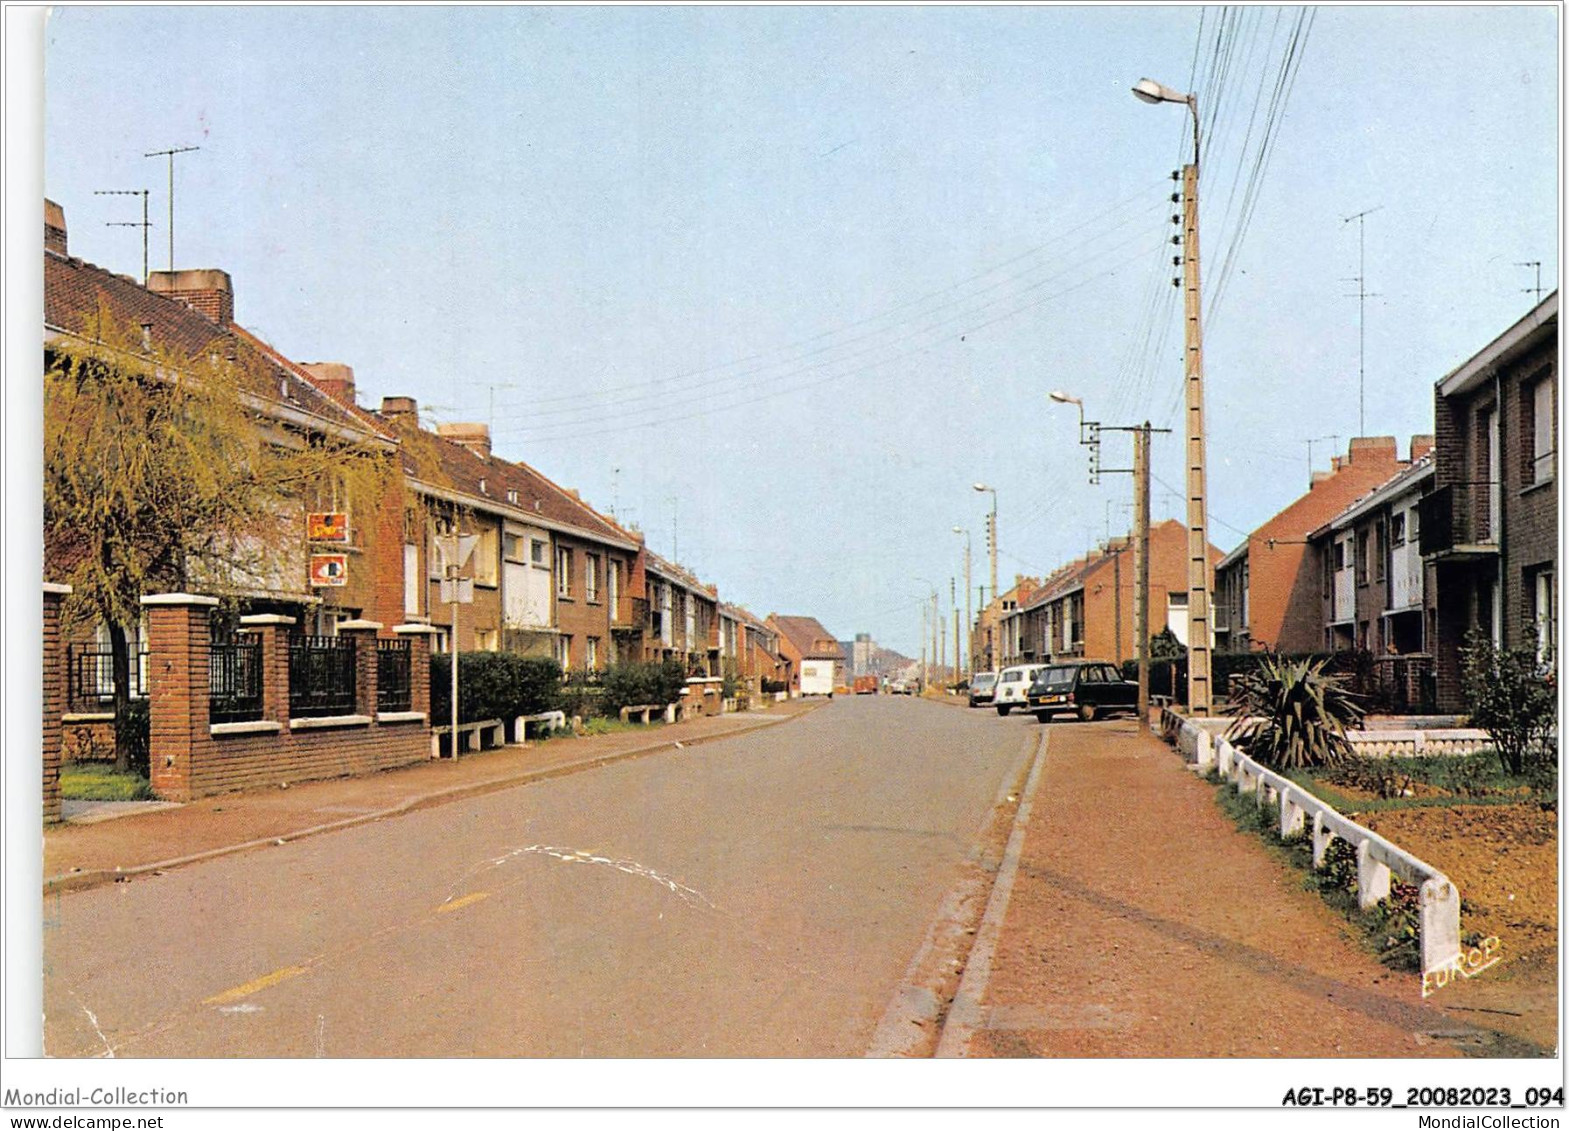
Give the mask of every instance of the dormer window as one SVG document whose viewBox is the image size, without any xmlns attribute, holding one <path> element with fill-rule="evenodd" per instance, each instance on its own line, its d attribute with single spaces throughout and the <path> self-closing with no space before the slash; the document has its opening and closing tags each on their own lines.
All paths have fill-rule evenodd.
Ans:
<svg viewBox="0 0 1569 1131">
<path fill-rule="evenodd" d="M 143 322 L 140 327 L 141 331 L 141 341 L 143 349 L 151 350 L 152 342 L 152 322 Z"/>
<path fill-rule="evenodd" d="M 478 482 L 478 487 L 481 494 L 488 494 L 487 483 L 486 478 L 481 477 Z"/>
<path fill-rule="evenodd" d="M 519 492 L 515 489 L 509 489 L 506 494 L 507 502 L 512 505 L 517 505 L 519 501 Z"/>
</svg>

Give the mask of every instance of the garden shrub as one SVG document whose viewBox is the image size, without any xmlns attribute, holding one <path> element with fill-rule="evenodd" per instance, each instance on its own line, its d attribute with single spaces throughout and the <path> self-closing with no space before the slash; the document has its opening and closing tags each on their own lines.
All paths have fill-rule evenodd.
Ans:
<svg viewBox="0 0 1569 1131">
<path fill-rule="evenodd" d="M 520 715 L 529 715 L 560 709 L 561 668 L 555 659 L 498 652 L 465 652 L 459 654 L 459 713 L 461 723 L 490 719 L 510 720 Z M 431 656 L 431 715 L 434 726 L 446 725 L 450 717 L 450 655 L 443 654 Z"/>
<path fill-rule="evenodd" d="M 607 716 L 616 716 L 623 707 L 653 704 L 662 706 L 679 701 L 684 691 L 686 678 L 684 664 L 678 660 L 664 661 L 629 661 L 613 664 L 605 670 L 601 684 L 602 708 Z"/>
<path fill-rule="evenodd" d="M 1271 768 L 1290 769 L 1337 764 L 1352 755 L 1346 729 L 1359 723 L 1364 711 L 1337 677 L 1327 674 L 1325 660 L 1292 660 L 1267 654 L 1257 668 L 1233 680 L 1230 713 L 1238 716 L 1228 729 L 1225 737 Z"/>
</svg>

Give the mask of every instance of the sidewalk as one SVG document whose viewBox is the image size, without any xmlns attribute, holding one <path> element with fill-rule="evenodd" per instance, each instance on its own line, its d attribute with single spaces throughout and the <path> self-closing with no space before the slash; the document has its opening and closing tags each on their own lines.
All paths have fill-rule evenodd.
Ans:
<svg viewBox="0 0 1569 1131">
<path fill-rule="evenodd" d="M 210 856 L 292 839 L 445 802 L 670 748 L 677 742 L 691 745 L 784 722 L 820 705 L 818 700 L 792 700 L 762 710 L 703 718 L 595 737 L 561 738 L 464 755 L 455 763 L 443 760 L 368 776 L 306 783 L 288 788 L 224 794 L 183 805 L 95 823 L 54 825 L 45 831 L 44 868 L 45 890 L 75 890 L 113 881 L 117 875 L 174 866 Z"/>
<path fill-rule="evenodd" d="M 1353 937 L 1351 924 L 1303 886 L 1302 876 L 1271 856 L 1257 836 L 1240 832 L 1215 804 L 1214 787 L 1195 776 L 1169 747 L 1124 721 L 1093 724 L 1052 723 L 1006 910 L 982 985 L 962 985 L 944 1038 L 959 1055 L 1082 1057 L 1382 1057 L 1529 1054 L 1497 1032 L 1478 1027 L 1477 1014 L 1447 1014 L 1436 999 L 1423 1002 L 1419 977 L 1384 967 Z"/>
</svg>

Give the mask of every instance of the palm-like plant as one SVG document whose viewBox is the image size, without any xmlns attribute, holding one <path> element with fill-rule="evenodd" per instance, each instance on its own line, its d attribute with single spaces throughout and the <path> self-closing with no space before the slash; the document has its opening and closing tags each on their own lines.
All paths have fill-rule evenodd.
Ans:
<svg viewBox="0 0 1569 1131">
<path fill-rule="evenodd" d="M 1227 730 L 1226 737 L 1266 764 L 1278 769 L 1333 765 L 1352 755 L 1346 729 L 1360 722 L 1365 712 L 1338 678 L 1325 672 L 1327 660 L 1290 660 L 1267 654 L 1255 670 L 1231 677 L 1232 702 L 1228 712 L 1239 716 Z"/>
</svg>

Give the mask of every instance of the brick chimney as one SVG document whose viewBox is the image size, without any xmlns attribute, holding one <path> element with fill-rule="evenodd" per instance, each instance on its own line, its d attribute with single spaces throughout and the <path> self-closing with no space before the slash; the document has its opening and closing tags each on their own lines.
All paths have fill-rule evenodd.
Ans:
<svg viewBox="0 0 1569 1131">
<path fill-rule="evenodd" d="M 44 246 L 46 250 L 55 252 L 61 255 L 67 255 L 67 229 L 63 210 L 60 205 L 53 201 L 44 199 Z"/>
<path fill-rule="evenodd" d="M 491 452 L 489 425 L 482 423 L 442 423 L 437 426 L 438 435 L 462 446 L 482 459 L 489 460 Z"/>
<path fill-rule="evenodd" d="M 1424 434 L 1422 435 L 1414 435 L 1411 440 L 1410 449 L 1410 458 L 1413 463 L 1432 451 L 1435 445 L 1434 435 Z"/>
<path fill-rule="evenodd" d="M 352 407 L 356 404 L 354 375 L 352 368 L 346 364 L 334 362 L 308 362 L 301 365 L 311 376 L 313 382 L 320 390 L 339 402 Z"/>
<path fill-rule="evenodd" d="M 417 402 L 415 398 L 404 396 L 383 396 L 379 414 L 395 422 L 407 418 L 417 427 L 418 415 Z"/>
<path fill-rule="evenodd" d="M 1347 457 L 1342 466 L 1347 465 L 1365 466 L 1375 463 L 1383 462 L 1392 464 L 1398 462 L 1398 448 L 1396 438 L 1392 436 L 1354 437 L 1350 441 Z"/>
<path fill-rule="evenodd" d="M 216 269 L 190 269 L 177 271 L 152 271 L 148 281 L 148 290 L 180 301 L 220 326 L 228 326 L 233 320 L 233 296 L 231 279 L 226 272 Z"/>
</svg>

